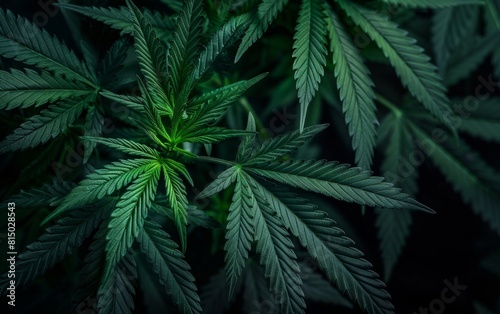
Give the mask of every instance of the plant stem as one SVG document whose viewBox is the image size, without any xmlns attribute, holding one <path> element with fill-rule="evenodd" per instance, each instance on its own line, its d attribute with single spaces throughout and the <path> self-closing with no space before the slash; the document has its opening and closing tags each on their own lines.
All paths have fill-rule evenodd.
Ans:
<svg viewBox="0 0 500 314">
<path fill-rule="evenodd" d="M 198 156 L 197 160 L 198 160 L 215 163 L 227 166 L 232 166 L 236 165 L 236 163 L 222 159 L 217 158 L 213 157 L 205 156 Z"/>
</svg>

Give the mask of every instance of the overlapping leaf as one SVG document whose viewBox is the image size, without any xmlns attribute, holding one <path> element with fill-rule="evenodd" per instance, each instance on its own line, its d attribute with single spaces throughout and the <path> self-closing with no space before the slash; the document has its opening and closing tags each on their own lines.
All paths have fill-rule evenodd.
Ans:
<svg viewBox="0 0 500 314">
<path fill-rule="evenodd" d="M 419 100 L 424 106 L 429 111 L 441 122 L 453 129 L 449 119 L 450 111 L 449 100 L 446 95 L 446 90 L 442 83 L 441 79 L 437 73 L 436 68 L 430 61 L 430 58 L 423 53 L 423 49 L 415 44 L 415 40 L 408 36 L 406 31 L 399 29 L 397 25 L 389 20 L 385 17 L 363 7 L 344 0 L 338 0 L 338 2 L 345 11 L 357 25 L 373 39 L 387 57 L 399 76 L 403 84 L 407 87 L 411 94 Z"/>
<path fill-rule="evenodd" d="M 482 217 L 484 221 L 488 223 L 493 230 L 500 234 L 500 194 L 498 188 L 500 175 L 493 169 L 473 150 L 468 145 L 462 141 L 453 139 L 437 142 L 420 126 L 412 124 L 411 127 L 413 133 L 420 142 L 424 142 L 429 145 L 425 152 L 457 192 L 459 192 L 464 202 L 471 205 L 474 212 Z"/>
<path fill-rule="evenodd" d="M 96 79 L 87 68 L 66 45 L 62 43 L 56 38 L 48 34 L 45 30 L 41 30 L 34 24 L 21 17 L 16 18 L 11 11 L 0 10 L 0 55 L 20 61 L 30 65 L 35 65 L 39 68 L 49 70 L 67 77 L 72 80 L 76 80 L 94 86 Z"/>
<path fill-rule="evenodd" d="M 120 199 L 112 213 L 108 228 L 106 251 L 106 265 L 103 277 L 103 281 L 109 280 L 118 263 L 130 247 L 142 228 L 149 209 L 156 193 L 161 167 L 157 164 L 150 163 L 145 171 L 137 177 Z"/>
<path fill-rule="evenodd" d="M 62 133 L 78 118 L 93 96 L 90 96 L 76 100 L 67 100 L 57 105 L 52 105 L 45 109 L 38 115 L 33 116 L 16 129 L 0 143 L 0 153 L 4 153 L 19 150 L 23 150 L 34 147 L 38 145 L 43 144 Z"/>
<path fill-rule="evenodd" d="M 24 72 L 13 69 L 10 72 L 0 71 L 0 97 L 3 101 L 0 105 L 0 109 L 10 110 L 18 107 L 23 108 L 34 106 L 39 106 L 48 103 L 53 103 L 59 100 L 63 100 L 68 98 L 84 96 L 94 92 L 83 84 L 71 81 L 58 75 L 51 75 L 43 70 L 40 74 L 27 68 Z"/>
<path fill-rule="evenodd" d="M 146 220 L 143 229 L 139 235 L 138 240 L 141 246 L 141 249 L 148 258 L 153 267 L 153 271 L 159 276 L 159 281 L 165 288 L 167 293 L 172 296 L 174 303 L 178 306 L 181 313 L 201 313 L 200 299 L 197 293 L 197 289 L 194 283 L 194 278 L 191 274 L 189 265 L 183 260 L 183 256 L 176 243 L 169 239 L 169 235 L 161 229 L 159 225 L 149 220 Z"/>
<path fill-rule="evenodd" d="M 258 7 L 257 13 L 245 34 L 244 38 L 242 40 L 235 58 L 235 62 L 237 62 L 251 45 L 257 41 L 264 33 L 280 11 L 283 10 L 284 6 L 288 3 L 288 0 L 263 0 Z"/>
</svg>

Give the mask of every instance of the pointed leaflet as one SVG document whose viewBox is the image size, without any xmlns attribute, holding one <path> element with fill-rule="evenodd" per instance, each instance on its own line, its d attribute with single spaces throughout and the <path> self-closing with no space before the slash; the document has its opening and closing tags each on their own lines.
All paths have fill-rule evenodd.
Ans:
<svg viewBox="0 0 500 314">
<path fill-rule="evenodd" d="M 227 279 L 229 286 L 229 299 L 234 295 L 238 281 L 249 255 L 251 249 L 251 245 L 254 239 L 254 225 L 253 221 L 255 213 L 256 201 L 252 194 L 251 189 L 245 177 L 238 171 L 236 183 L 227 221 L 225 238 L 226 242 L 224 248 L 226 252 L 225 261 L 225 267 Z"/>
<path fill-rule="evenodd" d="M 487 56 L 500 46 L 500 31 L 492 32 L 484 36 L 476 36 L 465 41 L 450 55 L 448 67 L 444 77 L 445 84 L 448 86 L 452 86 L 461 80 L 468 78 L 472 73 L 475 70 L 482 64 Z"/>
<path fill-rule="evenodd" d="M 250 258 L 245 270 L 242 282 L 242 286 L 244 287 L 243 294 L 243 311 L 245 314 L 264 313 L 274 314 L 279 312 L 281 309 L 273 304 L 274 311 L 270 307 L 270 300 L 273 300 L 277 306 L 280 299 L 276 299 L 274 294 L 269 290 L 269 280 L 265 279 L 264 269 L 252 258 Z"/>
<path fill-rule="evenodd" d="M 326 45 L 325 9 L 322 0 L 303 0 L 299 14 L 294 39 L 293 52 L 292 57 L 295 58 L 293 65 L 295 72 L 294 76 L 300 104 L 300 131 L 304 129 L 305 120 L 308 106 L 318 89 L 319 83 L 324 73 L 324 68 L 326 64 L 326 56 L 327 52 Z"/>
<path fill-rule="evenodd" d="M 201 52 L 194 74 L 194 78 L 197 80 L 203 76 L 217 58 L 224 50 L 228 46 L 235 42 L 237 38 L 241 35 L 244 28 L 248 23 L 248 15 L 243 15 L 241 16 L 233 17 L 214 34 L 206 46 L 204 51 Z"/>
<path fill-rule="evenodd" d="M 388 143 L 385 152 L 385 157 L 382 163 L 381 168 L 382 173 L 389 183 L 390 182 L 412 196 L 416 194 L 418 187 L 416 182 L 418 173 L 415 168 L 408 168 L 408 159 L 415 150 L 414 142 L 409 129 L 406 125 L 406 117 L 402 114 L 398 114 L 390 113 L 385 117 L 379 130 L 380 142 Z M 380 208 L 376 208 L 377 218 L 376 223 L 378 234 L 380 241 L 380 248 L 384 264 L 384 277 L 386 281 L 390 278 L 393 269 L 406 243 L 406 239 L 410 233 L 410 228 L 412 221 L 412 217 L 410 212 L 405 210 L 401 211 L 397 211 Z"/>
<path fill-rule="evenodd" d="M 228 300 L 229 290 L 228 286 L 226 283 L 226 278 L 224 269 L 222 267 L 218 272 L 211 276 L 209 282 L 204 285 L 201 289 L 200 294 L 201 302 L 203 313 L 212 314 L 225 313 L 229 307 L 231 300 Z M 239 288 L 235 290 L 239 291 Z"/>
<path fill-rule="evenodd" d="M 160 159 L 160 153 L 156 150 L 146 145 L 135 142 L 131 140 L 123 139 L 108 138 L 92 137 L 88 137 L 86 136 L 82 139 L 97 143 L 102 144 L 127 154 L 148 158 L 155 159 Z"/>
<path fill-rule="evenodd" d="M 165 179 L 166 194 L 168 199 L 168 203 L 173 212 L 174 219 L 180 238 L 182 251 L 185 252 L 187 245 L 187 235 L 186 231 L 187 219 L 187 208 L 188 204 L 186 188 L 177 172 L 176 173 L 175 169 L 182 166 L 184 174 L 188 172 L 183 165 L 171 160 L 166 160 L 162 166 Z"/>
<path fill-rule="evenodd" d="M 158 276 L 159 281 L 165 288 L 167 293 L 172 296 L 173 301 L 178 307 L 181 313 L 201 313 L 200 299 L 196 291 L 197 289 L 194 283 L 195 279 L 190 272 L 190 266 L 185 262 L 183 254 L 179 251 L 176 243 L 168 238 L 170 237 L 158 224 L 150 220 L 146 220 L 143 228 L 139 234 L 138 239 L 142 252 L 147 256 L 148 260 L 153 266 L 153 270 Z"/>
<path fill-rule="evenodd" d="M 134 309 L 134 302 L 133 298 L 135 294 L 134 282 L 137 278 L 136 262 L 135 261 L 131 251 L 129 251 L 118 263 L 115 267 L 111 276 L 108 280 L 102 281 L 97 294 L 97 307 L 98 313 L 107 314 L 123 313 L 124 314 L 130 313 L 131 314 Z"/>
<path fill-rule="evenodd" d="M 76 310 L 86 299 L 95 299 L 99 288 L 99 283 L 102 272 L 105 259 L 105 246 L 106 244 L 105 237 L 107 229 L 106 226 L 106 221 L 104 221 L 94 236 L 93 242 L 90 244 L 87 255 L 85 257 L 83 265 L 79 270 L 78 277 L 77 288 L 72 301 L 73 305 L 72 312 L 76 312 Z"/>
<path fill-rule="evenodd" d="M 0 153 L 4 153 L 12 151 L 23 150 L 34 147 L 38 145 L 43 144 L 62 133 L 79 117 L 81 113 L 94 96 L 90 96 L 79 100 L 67 100 L 56 105 L 51 105 L 48 109 L 44 109 L 39 115 L 33 116 L 10 134 L 0 143 Z"/>
<path fill-rule="evenodd" d="M 12 12 L 0 9 L 0 55 L 20 61 L 30 65 L 35 65 L 39 68 L 49 70 L 61 75 L 64 75 L 72 80 L 77 80 L 93 87 L 96 81 L 87 68 L 66 45 L 62 43 L 56 38 L 49 35 L 45 30 L 41 30 L 36 26 L 20 16 L 16 18 Z"/>
<path fill-rule="evenodd" d="M 264 73 L 250 79 L 237 82 L 217 89 L 197 97 L 192 98 L 188 104 L 187 113 L 189 117 L 185 127 L 186 131 L 185 132 L 192 129 L 197 130 L 201 127 L 208 125 L 213 125 L 220 120 L 225 112 L 231 104 L 238 100 L 245 91 L 264 78 L 268 73 Z"/>
<path fill-rule="evenodd" d="M 196 198 L 206 198 L 211 196 L 227 188 L 229 185 L 233 183 L 236 178 L 238 174 L 236 166 L 233 166 L 220 173 L 217 178 L 210 183 L 207 187 L 196 196 Z"/>
<path fill-rule="evenodd" d="M 207 127 L 202 129 L 194 130 L 186 134 L 183 134 L 182 137 L 178 137 L 179 141 L 193 143 L 198 143 L 207 144 L 216 143 L 229 138 L 242 136 L 254 134 L 249 132 L 230 129 L 226 129 L 221 127 Z"/>
<path fill-rule="evenodd" d="M 442 83 L 442 80 L 436 72 L 436 68 L 430 61 L 429 57 L 423 53 L 423 49 L 416 45 L 415 40 L 407 35 L 407 32 L 398 28 L 398 26 L 387 18 L 363 7 L 344 0 L 338 0 L 338 2 L 355 23 L 375 41 L 395 69 L 404 86 L 406 86 L 412 95 L 418 99 L 424 106 L 428 110 L 441 122 L 453 130 L 454 128 L 449 119 L 450 114 L 449 101 L 446 95 L 446 90 Z"/>
<path fill-rule="evenodd" d="M 288 233 L 284 228 L 280 220 L 274 215 L 275 211 L 268 203 L 262 188 L 254 179 L 247 175 L 245 176 L 252 190 L 252 197 L 255 198 L 257 203 L 254 209 L 254 223 L 256 247 L 256 251 L 261 257 L 259 262 L 265 266 L 265 277 L 270 279 L 271 291 L 280 302 L 282 313 L 304 313 L 305 306 L 304 295 L 301 287 L 302 281 L 299 274 L 300 270 L 296 260 L 296 256 L 293 250 L 294 247 L 291 241 Z"/>
<path fill-rule="evenodd" d="M 202 29 L 203 16 L 202 1 L 192 0 L 186 0 L 177 20 L 177 26 L 174 33 L 168 57 L 168 64 L 171 71 L 169 77 L 170 80 L 169 85 L 172 89 L 177 101 L 181 100 L 181 104 L 175 104 L 181 108 L 187 98 L 187 94 L 192 89 L 193 80 L 190 76 L 196 65 L 198 40 Z"/>
<path fill-rule="evenodd" d="M 100 111 L 101 109 L 97 106 L 91 106 L 88 111 L 84 128 L 84 133 L 85 137 L 97 137 L 101 135 L 103 129 L 104 123 L 104 117 Z M 83 162 L 86 163 L 90 157 L 96 145 L 96 143 L 89 140 L 83 139 L 84 149 L 84 155 Z"/>
<path fill-rule="evenodd" d="M 187 217 L 188 225 L 196 227 L 201 227 L 205 228 L 210 229 L 220 228 L 222 226 L 219 223 L 206 214 L 204 210 L 200 209 L 193 205 L 188 205 L 187 210 Z M 157 195 L 155 201 L 152 205 L 151 209 L 157 213 L 161 215 L 165 216 L 174 221 L 174 215 L 172 210 L 167 203 L 168 201 L 166 195 Z"/>
<path fill-rule="evenodd" d="M 140 174 L 128 188 L 126 192 L 120 197 L 120 199 L 111 215 L 111 219 L 109 223 L 108 228 L 106 251 L 106 264 L 103 277 L 103 281 L 109 280 L 117 264 L 131 246 L 142 228 L 149 209 L 155 196 L 161 169 L 160 165 L 156 163 L 150 163 L 144 173 Z"/>
<path fill-rule="evenodd" d="M 410 7 L 427 8 L 442 8 L 455 6 L 459 6 L 469 4 L 480 5 L 484 4 L 482 0 L 421 0 L 417 1 L 411 0 L 383 0 L 383 2 Z"/>
<path fill-rule="evenodd" d="M 249 165 L 261 163 L 276 160 L 282 157 L 290 154 L 297 150 L 301 146 L 303 145 L 315 135 L 325 129 L 329 125 L 323 124 L 325 125 L 318 125 L 307 127 L 301 132 L 299 130 L 291 131 L 277 137 L 265 140 L 258 148 L 254 148 L 248 155 L 243 157 L 239 162 Z"/>
<path fill-rule="evenodd" d="M 43 70 L 40 74 L 27 68 L 25 73 L 12 68 L 11 72 L 0 71 L 0 98 L 2 101 L 0 104 L 0 109 L 10 110 L 19 107 L 24 108 L 32 106 L 39 106 L 48 103 L 53 103 L 59 100 L 75 97 L 87 95 L 95 91 L 87 88 L 83 85 L 72 81 L 57 75 L 51 75 Z"/>
<path fill-rule="evenodd" d="M 89 6 L 81 6 L 63 3 L 56 4 L 60 7 L 74 11 L 111 26 L 112 28 L 117 29 L 130 34 L 134 32 L 133 16 L 129 8 L 122 6 L 118 8 Z M 153 26 L 155 31 L 158 33 L 164 32 L 172 27 L 173 22 L 171 18 L 158 12 L 152 12 L 146 9 L 143 14 L 149 24 Z"/>
<path fill-rule="evenodd" d="M 434 13 L 432 31 L 432 41 L 436 58 L 436 63 L 442 76 L 445 72 L 450 54 L 450 53 L 456 50 L 464 40 L 474 33 L 479 17 L 479 6 L 460 6 L 438 10 Z"/>
<path fill-rule="evenodd" d="M 470 204 L 474 212 L 482 217 L 484 221 L 488 223 L 493 230 L 500 234 L 500 191 L 498 188 L 500 185 L 500 174 L 481 159 L 479 155 L 467 145 L 463 142 L 456 139 L 449 139 L 441 143 L 434 141 L 432 137 L 420 127 L 411 123 L 412 132 L 419 142 L 427 145 L 425 152 L 454 188 L 454 190 L 460 193 L 462 198 L 465 203 Z"/>
<path fill-rule="evenodd" d="M 267 29 L 268 27 L 288 2 L 288 0 L 263 0 L 258 7 L 257 13 L 252 22 L 247 30 L 243 39 L 239 47 L 235 59 L 235 63 L 239 60 L 249 47 L 259 39 Z"/>
<path fill-rule="evenodd" d="M 103 59 L 99 63 L 99 71 L 100 79 L 103 85 L 111 84 L 115 83 L 113 81 L 117 78 L 116 76 L 119 70 L 123 69 L 123 63 L 127 56 L 127 51 L 129 46 L 127 41 L 125 37 L 122 37 L 115 42 L 107 52 Z"/>
<path fill-rule="evenodd" d="M 353 304 L 335 288 L 318 272 L 313 272 L 313 270 L 307 270 L 307 267 L 306 270 L 301 272 L 301 277 L 303 281 L 302 289 L 304 290 L 305 299 L 309 301 L 322 302 L 351 309 L 353 308 Z M 308 263 L 307 259 L 304 263 Z"/>
<path fill-rule="evenodd" d="M 352 146 L 355 151 L 355 161 L 357 165 L 364 169 L 370 169 L 375 145 L 376 133 L 375 126 L 379 123 L 375 113 L 376 109 L 374 101 L 375 95 L 373 89 L 374 85 L 370 77 L 369 70 L 364 64 L 358 50 L 349 37 L 337 14 L 330 9 L 327 9 L 327 22 L 330 39 L 330 49 L 333 54 L 333 62 L 335 66 L 335 75 L 345 116 L 345 120 L 349 128 L 349 134 L 352 139 Z"/>
<path fill-rule="evenodd" d="M 146 20 L 142 14 L 132 2 L 128 1 L 127 2 L 133 16 L 135 49 L 142 72 L 146 78 L 146 84 L 155 104 L 156 105 L 171 114 L 172 110 L 166 91 L 166 85 L 164 77 L 167 77 L 167 69 L 165 61 L 165 52 L 160 42 L 151 26 Z"/>
<path fill-rule="evenodd" d="M 94 173 L 90 174 L 83 180 L 68 194 L 57 208 L 43 220 L 42 225 L 54 218 L 70 208 L 81 206 L 102 198 L 127 185 L 147 170 L 150 166 L 151 160 L 147 159 L 135 159 L 131 160 L 123 160 L 106 165 L 103 169 L 99 169 Z"/>
<path fill-rule="evenodd" d="M 21 190 L 19 194 L 9 197 L 9 202 L 12 202 L 16 204 L 16 206 L 23 208 L 34 207 L 57 206 L 68 193 L 74 188 L 75 184 L 71 182 L 61 181 L 55 181 L 51 184 L 45 184 L 38 188 L 32 188 L 27 191 Z"/>
<path fill-rule="evenodd" d="M 480 101 L 477 103 L 473 103 L 476 109 L 468 112 L 470 114 L 466 119 L 462 119 L 458 128 L 458 130 L 483 139 L 489 141 L 500 143 L 500 109 L 499 111 L 500 98 L 496 97 L 484 101 Z M 456 102 L 459 105 L 471 100 L 467 98 Z M 473 106 L 468 108 L 474 108 Z"/>
<path fill-rule="evenodd" d="M 353 301 L 357 301 L 361 307 L 371 313 L 393 313 L 393 307 L 390 301 L 390 295 L 384 290 L 385 285 L 375 272 L 371 270 L 372 265 L 363 258 L 363 253 L 356 249 L 352 240 L 345 236 L 343 231 L 336 227 L 336 223 L 327 217 L 326 213 L 318 210 L 316 206 L 311 204 L 305 199 L 301 198 L 286 189 L 266 182 L 261 188 L 264 196 L 283 223 L 308 251 L 317 262 L 319 267 L 325 274 L 327 278 L 343 292 L 347 292 Z"/>
<path fill-rule="evenodd" d="M 16 284 L 18 287 L 27 283 L 42 274 L 61 260 L 67 255 L 71 253 L 73 249 L 79 247 L 83 242 L 109 213 L 114 203 L 113 201 L 107 201 L 94 206 L 83 208 L 72 212 L 71 215 L 60 220 L 53 226 L 47 228 L 45 233 L 35 242 L 27 246 L 27 250 L 18 256 L 16 264 Z M 5 273 L 0 282 L 0 293 L 5 294 L 10 280 Z"/>
<path fill-rule="evenodd" d="M 333 197 L 339 200 L 350 202 L 354 202 L 362 205 L 386 207 L 387 208 L 403 208 L 427 211 L 432 212 L 430 208 L 414 200 L 389 183 L 385 182 L 382 177 L 371 176 L 371 172 L 336 162 L 330 162 L 323 160 L 290 160 L 282 162 L 270 162 L 244 167 L 247 171 L 284 184 Z"/>
</svg>

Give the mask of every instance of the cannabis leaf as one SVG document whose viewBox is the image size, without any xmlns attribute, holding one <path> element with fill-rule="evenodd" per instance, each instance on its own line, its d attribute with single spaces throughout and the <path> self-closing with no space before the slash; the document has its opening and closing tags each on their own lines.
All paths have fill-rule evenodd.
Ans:
<svg viewBox="0 0 500 314">
<path fill-rule="evenodd" d="M 335 75 L 337 79 L 337 87 L 340 92 L 340 98 L 343 102 L 343 108 L 346 122 L 349 127 L 349 134 L 352 138 L 352 146 L 356 152 L 355 163 L 364 169 L 369 169 L 371 164 L 375 142 L 376 132 L 375 127 L 378 123 L 375 113 L 375 104 L 373 100 L 375 97 L 373 90 L 373 83 L 369 75 L 369 71 L 364 64 L 354 45 L 347 35 L 347 32 L 341 23 L 337 14 L 330 9 L 328 9 L 327 23 L 330 40 L 330 49 L 333 54 L 333 61 L 335 65 Z"/>
<path fill-rule="evenodd" d="M 409 163 L 407 158 L 415 151 L 415 147 L 410 130 L 407 125 L 406 117 L 403 114 L 390 112 L 384 119 L 379 130 L 380 137 L 379 141 L 388 143 L 385 152 L 385 158 L 381 166 L 384 177 L 390 182 L 401 188 L 412 196 L 416 195 L 417 189 L 417 181 L 418 173 L 412 166 L 408 167 Z M 392 271 L 405 245 L 406 240 L 410 233 L 410 228 L 412 221 L 411 213 L 407 211 L 389 211 L 382 208 L 376 208 L 377 217 L 376 224 L 378 231 L 378 236 L 380 240 L 380 248 L 384 262 L 384 275 L 386 281 L 391 277 Z"/>
<path fill-rule="evenodd" d="M 324 194 L 342 200 L 352 201 L 362 204 L 375 205 L 392 208 L 410 208 L 431 211 L 426 207 L 402 194 L 389 183 L 382 183 L 383 178 L 371 177 L 369 172 L 336 163 L 321 161 L 279 161 L 280 157 L 291 152 L 324 127 L 324 126 L 306 128 L 301 135 L 297 130 L 259 144 L 251 134 L 241 141 L 236 164 L 220 174 L 215 180 L 200 193 L 199 197 L 207 197 L 224 189 L 236 181 L 233 197 L 229 210 L 226 238 L 226 272 L 230 296 L 234 293 L 253 242 L 257 242 L 256 251 L 261 254 L 261 263 L 266 269 L 266 277 L 269 277 L 272 291 L 286 297 L 281 305 L 282 310 L 287 313 L 302 312 L 305 306 L 303 290 L 295 287 L 301 287 L 301 280 L 295 263 L 296 257 L 292 250 L 293 246 L 288 240 L 288 230 L 299 239 L 301 243 L 317 261 L 331 282 L 338 284 L 342 290 L 347 290 L 352 297 L 371 313 L 389 313 L 393 308 L 389 301 L 389 295 L 383 290 L 384 285 L 373 271 L 369 270 L 372 266 L 363 259 L 360 252 L 351 248 L 350 240 L 342 237 L 343 232 L 330 228 L 322 228 L 326 225 L 333 226 L 333 221 L 326 219 L 324 213 L 315 211 L 315 207 L 296 195 L 267 181 L 270 180 Z M 255 129 L 254 121 L 249 114 L 247 131 Z M 332 244 L 343 246 L 340 250 Z M 253 154 L 241 153 L 249 152 L 252 147 Z M 266 245 L 259 243 L 263 238 Z M 343 271 L 339 273 L 339 266 Z"/>
<path fill-rule="evenodd" d="M 436 67 L 430 62 L 430 58 L 423 53 L 421 48 L 415 44 L 415 40 L 408 36 L 406 32 L 398 28 L 396 24 L 370 10 L 358 5 L 342 0 L 338 0 L 339 4 L 357 25 L 372 38 L 392 64 L 401 79 L 402 83 L 407 87 L 411 94 L 415 97 L 441 122 L 453 129 L 449 118 L 450 114 L 449 101 L 446 95 L 445 90 L 440 78 L 436 72 Z"/>
<path fill-rule="evenodd" d="M 2 99 L 2 104 L 0 104 L 0 109 L 10 110 L 18 107 L 23 108 L 34 106 L 38 106 L 74 97 L 85 96 L 95 92 L 83 84 L 69 80 L 59 75 L 52 75 L 43 70 L 40 74 L 27 68 L 24 72 L 12 69 L 11 72 L 0 71 L 0 96 Z"/>
<path fill-rule="evenodd" d="M 16 18 L 12 12 L 8 11 L 0 10 L 0 55 L 20 61 L 30 65 L 35 65 L 40 68 L 55 72 L 65 76 L 70 79 L 85 83 L 95 88 L 96 79 L 95 75 L 76 56 L 67 46 L 62 43 L 56 38 L 51 36 L 44 30 L 40 30 L 38 27 L 21 17 Z"/>
<path fill-rule="evenodd" d="M 326 56 L 327 52 L 326 48 L 325 7 L 320 0 L 303 0 L 297 23 L 296 32 L 294 38 L 294 51 L 292 55 L 295 58 L 293 66 L 300 105 L 301 120 L 300 121 L 300 130 L 302 131 L 304 127 L 306 114 L 308 106 L 318 89 L 319 83 L 324 73 L 324 68 L 326 64 Z"/>
<path fill-rule="evenodd" d="M 182 258 L 182 253 L 177 250 L 177 245 L 169 239 L 169 235 L 159 228 L 161 227 L 152 221 L 146 220 L 144 224 L 144 228 L 139 235 L 138 240 L 141 246 L 141 250 L 147 255 L 149 261 L 153 266 L 153 270 L 158 274 L 160 283 L 165 286 L 167 294 L 170 294 L 182 313 L 201 313 L 200 299 L 197 294 L 193 276 L 189 273 L 190 267 Z"/>
<path fill-rule="evenodd" d="M 23 150 L 27 148 L 31 148 L 44 143 L 64 132 L 80 115 L 89 102 L 95 97 L 93 95 L 77 100 L 68 100 L 57 105 L 51 105 L 48 109 L 44 109 L 40 114 L 32 117 L 27 121 L 22 124 L 19 128 L 14 130 L 12 134 L 8 135 L 0 144 L 0 153 L 4 153 L 10 151 Z"/>
<path fill-rule="evenodd" d="M 412 123 L 411 128 L 413 134 L 420 142 L 424 142 L 428 144 L 428 150 L 425 152 L 450 183 L 456 191 L 460 193 L 465 203 L 471 204 L 473 211 L 484 219 L 490 226 L 494 230 L 500 234 L 500 220 L 498 184 L 498 173 L 493 169 L 473 150 L 464 142 L 460 140 L 433 141 L 431 136 L 426 129 L 416 124 Z"/>
</svg>

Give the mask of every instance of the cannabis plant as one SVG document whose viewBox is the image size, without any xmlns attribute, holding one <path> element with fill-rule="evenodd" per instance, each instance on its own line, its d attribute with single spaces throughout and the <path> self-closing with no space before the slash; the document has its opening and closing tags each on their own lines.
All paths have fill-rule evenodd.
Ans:
<svg viewBox="0 0 500 314">
<path fill-rule="evenodd" d="M 496 75 L 500 77 L 500 10 L 493 1 L 447 0 L 422 1 L 390 0 L 361 3 L 345 0 L 258 1 L 162 0 L 162 4 L 140 9 L 129 0 L 120 6 L 56 4 L 74 34 L 64 41 L 7 8 L 0 9 L 0 53 L 3 63 L 0 72 L 1 117 L 9 131 L 0 144 L 0 152 L 8 163 L 23 165 L 23 170 L 12 170 L 19 178 L 2 191 L 6 203 L 15 204 L 18 231 L 13 251 L 19 250 L 14 277 L 8 271 L 0 280 L 1 293 L 22 295 L 39 278 L 55 278 L 63 297 L 59 311 L 114 313 L 148 312 L 219 313 L 229 310 L 252 312 L 303 313 L 320 301 L 345 310 L 355 308 L 370 313 L 394 313 L 394 307 L 384 282 L 333 218 L 344 221 L 340 213 L 331 209 L 330 202 L 355 209 L 374 208 L 386 281 L 390 278 L 410 231 L 413 211 L 431 221 L 435 210 L 417 201 L 419 165 L 430 159 L 464 201 L 500 235 L 499 172 L 466 142 L 472 137 L 498 142 L 500 135 L 497 91 L 449 100 L 447 88 L 467 79 L 491 53 Z M 431 40 L 435 50 L 434 62 L 412 36 L 399 26 L 428 12 L 413 9 L 434 9 Z M 349 146 L 335 145 L 339 162 L 325 160 L 328 149 L 315 153 L 318 137 L 331 130 L 330 123 Z M 276 117 L 269 119 L 273 134 L 266 132 L 265 118 L 287 103 L 299 103 L 297 129 L 282 119 L 283 127 L 275 128 Z M 378 67 L 397 73 L 396 84 L 388 84 Z M 398 8 L 401 16 L 387 16 L 381 8 Z M 62 261 L 65 276 L 55 276 L 52 269 Z M 332 119 L 322 119 L 323 104 L 327 105 Z M 41 298 L 51 297 L 51 288 L 41 292 Z M 381 159 L 377 160 L 376 148 L 382 149 Z M 94 34 L 83 35 L 86 25 Z M 334 146 L 329 138 L 322 147 Z"/>
</svg>

